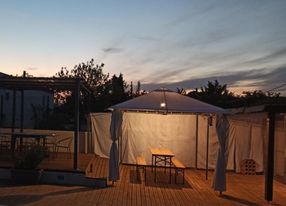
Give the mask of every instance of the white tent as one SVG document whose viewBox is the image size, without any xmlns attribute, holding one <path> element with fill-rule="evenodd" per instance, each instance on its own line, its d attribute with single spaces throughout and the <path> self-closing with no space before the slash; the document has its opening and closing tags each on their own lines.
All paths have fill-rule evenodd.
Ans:
<svg viewBox="0 0 286 206">
<path fill-rule="evenodd" d="M 151 164 L 151 155 L 149 148 L 159 147 L 171 149 L 182 162 L 188 167 L 204 169 L 206 168 L 206 151 L 208 119 L 207 116 L 192 114 L 172 114 L 164 115 L 156 113 L 130 112 L 124 112 L 122 120 L 122 135 L 119 140 L 119 146 L 120 162 L 130 164 L 135 164 L 136 162 L 135 156 L 144 156 L 148 164 Z M 92 134 L 94 141 L 94 152 L 98 155 L 102 157 L 108 158 L 112 141 L 111 140 L 110 129 L 112 113 L 91 113 L 92 129 Z M 215 166 L 218 148 L 218 140 L 215 125 L 215 119 L 213 119 L 213 125 L 209 127 L 209 155 L 208 164 L 209 168 L 214 168 Z M 233 169 L 233 159 L 230 160 L 228 169 Z"/>
<path fill-rule="evenodd" d="M 121 162 L 128 163 L 135 163 L 135 156 L 142 155 L 151 160 L 149 147 L 166 147 L 171 149 L 181 161 L 189 167 L 206 168 L 206 164 L 207 154 L 206 154 L 208 119 L 206 110 L 199 112 L 200 110 L 185 112 L 181 110 L 169 109 L 168 104 L 164 104 L 166 108 L 158 107 L 154 109 L 150 106 L 145 106 L 143 109 L 138 106 L 140 102 L 149 104 L 151 102 L 157 105 L 161 105 L 170 96 L 167 90 L 162 98 L 162 91 L 157 91 L 138 98 L 125 102 L 129 104 L 133 100 L 137 105 L 128 108 L 124 103 L 115 106 L 119 110 L 119 105 L 123 107 L 122 130 L 122 135 L 119 139 L 119 151 Z M 228 116 L 229 128 L 229 136 L 225 148 L 227 156 L 227 169 L 240 172 L 240 165 L 242 160 L 247 159 L 253 159 L 257 163 L 256 172 L 265 172 L 265 189 L 265 197 L 268 201 L 272 199 L 272 187 L 268 180 L 271 179 L 271 171 L 273 167 L 266 163 L 270 161 L 274 162 L 274 175 L 281 177 L 285 177 L 286 167 L 284 163 L 286 158 L 286 114 L 285 116 L 286 108 L 281 106 L 268 106 L 264 106 L 245 108 L 240 108 L 232 110 L 236 114 Z M 111 119 L 111 113 L 98 113 L 92 114 L 93 136 L 95 141 L 94 148 L 96 154 L 105 157 L 109 157 L 109 150 L 111 146 L 110 134 L 109 130 Z M 216 158 L 218 155 L 219 143 L 215 124 L 209 128 L 209 141 L 208 168 L 215 168 Z M 267 152 L 271 146 L 267 142 L 275 140 L 275 149 L 274 147 L 275 158 L 271 157 L 271 153 Z M 224 190 L 222 178 L 221 185 L 212 184 L 220 191 Z M 161 98 L 154 96 L 155 92 L 161 92 Z M 153 95 L 150 101 L 145 99 L 147 95 Z M 276 112 L 276 119 L 272 114 Z M 153 100 L 157 99 L 157 103 Z"/>
<path fill-rule="evenodd" d="M 166 89 L 159 89 L 150 93 L 116 105 L 112 106 L 113 113 L 112 116 L 116 113 L 117 117 L 120 112 L 127 112 L 127 115 L 121 116 L 121 121 L 114 122 L 115 118 L 112 118 L 111 123 L 111 131 L 114 131 L 114 124 L 122 125 L 122 129 L 111 133 L 112 146 L 110 152 L 110 173 L 114 174 L 118 173 L 111 170 L 119 170 L 114 160 L 120 158 L 113 156 L 117 150 L 114 143 L 119 137 L 113 134 L 122 134 L 121 140 L 119 144 L 121 161 L 128 163 L 135 163 L 135 157 L 139 154 L 149 158 L 149 148 L 156 147 L 164 147 L 172 149 L 177 154 L 189 162 L 187 156 L 192 159 L 189 149 L 191 145 L 189 141 L 189 136 L 185 134 L 188 130 L 190 134 L 190 127 L 197 137 L 198 125 L 198 116 L 184 114 L 218 114 L 227 113 L 226 111 L 218 107 L 204 103 L 194 99 L 187 97 Z M 208 152 L 209 134 L 209 127 L 207 123 L 206 128 L 207 132 L 207 150 Z M 133 133 L 135 128 L 144 128 L 141 131 Z M 119 178 L 112 175 L 112 180 L 116 180 Z M 127 123 L 129 118 L 129 123 L 136 122 L 133 126 Z M 208 169 L 208 160 L 205 165 Z M 221 174 L 218 176 L 225 176 L 225 174 Z M 225 162 L 219 165 L 226 165 Z M 171 115 L 161 115 L 163 114 L 173 114 Z M 126 123 L 122 124 L 122 119 Z M 143 120 L 145 122 L 139 122 Z M 223 161 L 223 159 L 217 161 Z"/>
<path fill-rule="evenodd" d="M 159 115 L 155 113 L 127 112 L 123 112 L 122 137 L 120 141 L 119 149 L 121 162 L 131 164 L 135 164 L 135 157 L 140 155 L 144 156 L 147 161 L 151 162 L 149 147 L 167 147 L 173 150 L 178 158 L 187 166 L 193 168 L 206 169 L 206 163 L 207 123 L 207 116 L 192 114 L 185 114 Z M 268 129 L 267 114 L 265 113 L 253 114 L 240 114 L 228 116 L 230 125 L 227 152 L 228 152 L 227 167 L 228 170 L 233 170 L 238 173 L 240 172 L 240 164 L 243 159 L 253 159 L 257 163 L 256 172 L 264 172 Z M 111 113 L 91 113 L 92 127 L 92 133 L 94 140 L 94 152 L 103 157 L 109 157 L 109 151 L 111 146 L 110 133 Z M 211 169 L 215 168 L 219 142 L 216 130 L 215 118 L 213 118 L 213 125 L 209 127 L 209 150 L 208 167 Z M 277 121 L 275 132 L 276 145 L 278 150 L 277 155 L 280 162 L 284 162 L 284 147 L 286 140 L 286 125 L 286 120 L 282 120 Z M 284 174 L 284 164 L 274 164 L 277 168 L 276 172 L 280 175 Z"/>
</svg>

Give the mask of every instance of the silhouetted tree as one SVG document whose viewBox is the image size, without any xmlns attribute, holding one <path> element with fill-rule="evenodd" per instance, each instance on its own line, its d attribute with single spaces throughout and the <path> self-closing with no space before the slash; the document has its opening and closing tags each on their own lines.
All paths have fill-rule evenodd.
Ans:
<svg viewBox="0 0 286 206">
<path fill-rule="evenodd" d="M 121 73 L 118 77 L 114 74 L 111 79 L 108 74 L 103 73 L 104 64 L 95 64 L 93 58 L 90 61 L 76 65 L 73 69 L 69 70 L 65 67 L 62 67 L 60 71 L 56 75 L 57 77 L 68 78 L 79 78 L 84 80 L 88 90 L 81 90 L 80 97 L 80 118 L 83 120 L 86 114 L 90 112 L 102 112 L 110 106 L 114 104 L 119 103 L 126 100 L 129 94 L 125 91 L 128 87 Z M 74 96 L 73 92 L 67 91 L 57 91 L 55 97 L 56 102 L 58 102 L 59 106 L 55 108 L 55 112 L 60 113 L 66 116 L 66 120 L 65 124 L 67 124 L 73 120 L 74 112 Z"/>
<path fill-rule="evenodd" d="M 231 92 L 228 91 L 226 84 L 222 85 L 216 80 L 214 82 L 208 81 L 207 85 L 203 87 L 199 90 L 197 89 L 187 94 L 189 96 L 208 103 L 225 108 L 229 108 L 244 107 L 260 105 L 267 104 L 286 104 L 286 97 L 280 97 L 279 93 L 274 93 L 264 92 L 260 90 L 256 90 L 252 92 L 248 91 L 244 91 L 241 95 L 235 95 Z"/>
<path fill-rule="evenodd" d="M 139 81 L 138 80 L 137 85 L 136 96 L 140 96 L 141 90 L 141 82 Z"/>
<path fill-rule="evenodd" d="M 131 80 L 130 89 L 129 96 L 132 97 L 133 97 L 133 93 L 134 95 L 133 90 L 133 82 Z"/>
<path fill-rule="evenodd" d="M 280 97 L 280 95 L 281 94 L 277 93 L 264 92 L 260 90 L 256 90 L 252 92 L 248 91 L 244 91 L 240 97 L 240 98 L 237 104 L 242 107 L 243 106 L 254 106 L 258 105 L 275 104 L 285 104 L 286 102 L 286 98 L 284 97 Z"/>
<path fill-rule="evenodd" d="M 181 88 L 177 88 L 177 93 L 184 95 L 187 95 L 187 91 L 185 89 Z"/>
<path fill-rule="evenodd" d="M 202 92 L 214 95 L 226 95 L 230 92 L 227 90 L 227 86 L 226 84 L 222 85 L 220 85 L 220 84 L 216 79 L 214 82 L 210 81 L 209 80 L 207 86 L 205 86 L 201 88 Z"/>
<path fill-rule="evenodd" d="M 227 86 L 226 84 L 221 85 L 216 79 L 214 82 L 210 81 L 208 81 L 207 85 L 203 87 L 200 88 L 200 91 L 197 89 L 194 91 L 188 93 L 188 96 L 192 97 L 205 102 L 211 104 L 225 108 L 233 107 L 232 106 L 232 102 L 238 98 L 233 94 L 234 93 L 228 91 Z"/>
<path fill-rule="evenodd" d="M 115 104 L 127 100 L 128 94 L 126 91 L 127 87 L 128 87 L 126 83 L 123 79 L 123 75 L 121 73 L 118 77 L 115 75 L 114 74 L 111 81 L 112 87 L 111 97 L 112 99 L 112 104 Z"/>
</svg>

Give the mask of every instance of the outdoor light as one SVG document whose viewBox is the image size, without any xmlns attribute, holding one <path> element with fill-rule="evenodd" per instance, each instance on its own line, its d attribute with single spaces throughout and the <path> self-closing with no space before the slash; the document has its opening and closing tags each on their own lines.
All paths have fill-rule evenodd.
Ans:
<svg viewBox="0 0 286 206">
<path fill-rule="evenodd" d="M 161 108 L 165 108 L 166 107 L 166 103 L 165 102 L 161 102 L 160 105 Z"/>
</svg>

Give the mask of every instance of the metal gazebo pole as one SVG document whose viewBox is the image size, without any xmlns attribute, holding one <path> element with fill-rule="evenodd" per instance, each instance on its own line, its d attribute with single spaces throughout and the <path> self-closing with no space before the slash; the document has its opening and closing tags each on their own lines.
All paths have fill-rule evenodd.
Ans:
<svg viewBox="0 0 286 206">
<path fill-rule="evenodd" d="M 196 116 L 196 138 L 195 153 L 196 153 L 195 156 L 195 167 L 197 170 L 198 166 L 198 128 L 199 118 L 197 113 Z"/>
<path fill-rule="evenodd" d="M 208 114 L 207 119 L 207 141 L 206 145 L 207 143 L 206 148 L 206 180 L 208 180 L 208 161 L 209 147 L 209 120 L 210 118 Z"/>
<path fill-rule="evenodd" d="M 78 79 L 76 79 L 76 86 L 74 92 L 75 90 L 75 109 L 74 113 L 75 117 L 74 128 L 74 154 L 73 169 L 76 170 L 77 170 L 78 166 L 78 146 L 79 128 L 79 107 L 80 89 L 80 80 Z"/>
</svg>

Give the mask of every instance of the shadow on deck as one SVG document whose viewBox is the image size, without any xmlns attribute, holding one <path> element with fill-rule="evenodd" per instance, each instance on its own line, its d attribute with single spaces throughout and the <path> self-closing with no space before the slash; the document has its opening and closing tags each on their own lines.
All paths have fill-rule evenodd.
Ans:
<svg viewBox="0 0 286 206">
<path fill-rule="evenodd" d="M 45 159 L 39 164 L 38 169 L 43 169 L 44 171 L 41 181 L 42 183 L 63 184 L 78 185 L 95 186 L 103 187 L 107 186 L 108 176 L 108 159 L 97 156 L 93 154 L 78 154 L 78 165 L 77 169 L 73 169 L 73 154 L 67 153 L 50 153 L 49 157 Z M 14 161 L 9 154 L 0 154 L 0 168 L 4 168 L 8 170 L 14 167 Z M 96 183 L 99 182 L 99 184 Z"/>
</svg>

